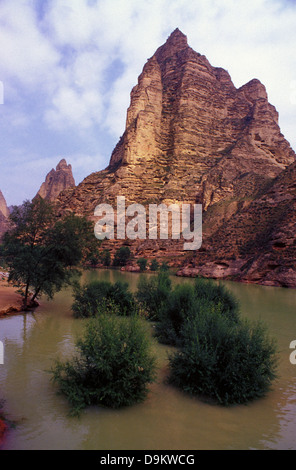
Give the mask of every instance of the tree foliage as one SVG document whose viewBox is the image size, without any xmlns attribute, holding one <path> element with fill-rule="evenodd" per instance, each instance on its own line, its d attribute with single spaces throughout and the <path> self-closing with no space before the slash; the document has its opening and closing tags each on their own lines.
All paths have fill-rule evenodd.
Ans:
<svg viewBox="0 0 296 470">
<path fill-rule="evenodd" d="M 74 271 L 81 261 L 86 258 L 95 247 L 92 227 L 91 223 L 84 218 L 72 214 L 57 218 L 54 204 L 36 197 L 32 202 L 25 201 L 22 206 L 13 208 L 10 218 L 11 226 L 4 236 L 3 243 L 3 255 L 9 270 L 9 280 L 22 290 L 24 301 L 24 309 L 33 304 L 41 293 L 51 297 L 65 285 L 70 283 Z M 32 296 L 29 303 L 30 291 L 32 291 Z"/>
</svg>

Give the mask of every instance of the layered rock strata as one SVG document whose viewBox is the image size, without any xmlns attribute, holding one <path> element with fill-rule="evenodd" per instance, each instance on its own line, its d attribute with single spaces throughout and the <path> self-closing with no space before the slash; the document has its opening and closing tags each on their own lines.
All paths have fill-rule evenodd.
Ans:
<svg viewBox="0 0 296 470">
<path fill-rule="evenodd" d="M 203 248 L 195 253 L 184 253 L 182 241 L 168 240 L 127 240 L 136 256 L 165 257 L 175 266 L 184 268 L 179 272 L 185 275 L 189 269 L 197 269 L 200 262 L 204 263 L 207 256 L 209 262 L 230 256 L 239 261 L 241 273 L 247 270 L 245 259 L 250 264 L 250 242 L 260 232 L 259 238 L 271 236 L 267 215 L 273 213 L 272 221 L 280 209 L 279 201 L 275 196 L 269 210 L 265 210 L 261 217 L 266 217 L 266 226 L 259 228 L 257 223 L 252 226 L 253 233 L 243 228 L 245 220 L 252 221 L 260 208 L 269 204 L 271 188 L 292 171 L 295 160 L 295 153 L 280 131 L 277 110 L 269 103 L 265 87 L 256 78 L 239 88 L 235 87 L 227 71 L 219 67 L 213 67 L 206 57 L 196 52 L 188 45 L 186 36 L 177 29 L 146 63 L 136 85 L 131 92 L 131 99 L 126 118 L 126 129 L 113 151 L 107 168 L 92 174 L 76 187 L 63 192 L 59 198 L 62 211 L 70 210 L 93 218 L 95 208 L 100 202 L 116 205 L 116 195 L 125 196 L 127 204 L 135 202 L 146 205 L 150 203 L 203 204 Z M 204 275 L 226 277 L 225 270 L 209 269 Z M 239 232 L 244 234 L 245 251 L 238 247 Z M 264 250 L 275 253 L 281 264 L 279 251 L 273 251 L 270 244 L 264 243 Z M 294 192 L 283 188 L 283 193 L 288 200 L 294 197 Z M 114 250 L 122 241 L 104 242 Z M 253 282 L 259 282 L 263 275 L 252 276 Z M 276 278 L 278 274 L 273 269 L 270 278 Z M 257 255 L 262 247 L 257 244 Z M 233 272 L 229 277 L 236 277 Z"/>
</svg>

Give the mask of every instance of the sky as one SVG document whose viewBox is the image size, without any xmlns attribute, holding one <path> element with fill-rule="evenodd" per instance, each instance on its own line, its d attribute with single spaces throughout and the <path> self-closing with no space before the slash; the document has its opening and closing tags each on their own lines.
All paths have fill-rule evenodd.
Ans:
<svg viewBox="0 0 296 470">
<path fill-rule="evenodd" d="M 0 0 L 0 186 L 8 205 L 16 205 L 34 197 L 46 175 L 63 157 L 71 164 L 76 185 L 92 172 L 102 170 L 108 165 L 112 151 L 125 129 L 126 112 L 130 102 L 130 93 L 147 61 L 177 26 L 187 37 L 188 43 L 195 51 L 205 55 L 212 66 L 227 69 L 237 89 L 255 77 L 265 85 L 270 103 L 274 105 L 279 113 L 279 122 L 282 133 L 296 151 L 296 0 L 155 0 Z"/>
</svg>

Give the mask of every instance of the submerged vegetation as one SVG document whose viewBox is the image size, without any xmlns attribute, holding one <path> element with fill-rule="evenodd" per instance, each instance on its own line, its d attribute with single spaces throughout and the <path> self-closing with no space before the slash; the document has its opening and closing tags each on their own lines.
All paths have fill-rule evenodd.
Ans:
<svg viewBox="0 0 296 470">
<path fill-rule="evenodd" d="M 94 281 L 81 287 L 77 282 L 74 288 L 74 302 L 72 306 L 73 313 L 76 318 L 94 317 L 99 313 L 105 310 L 111 311 L 121 316 L 127 316 L 135 314 L 137 311 L 137 305 L 133 295 L 129 290 L 128 283 L 124 283 L 119 281 L 113 284 L 107 281 Z"/>
<path fill-rule="evenodd" d="M 222 405 L 242 404 L 264 396 L 269 389 L 272 381 L 275 377 L 276 355 L 276 350 L 274 342 L 268 338 L 265 328 L 259 323 L 253 324 L 245 320 L 235 323 L 211 307 L 202 309 L 198 316 L 186 321 L 182 329 L 183 343 L 179 350 L 170 356 L 169 362 L 170 366 L 169 382 L 177 386 L 188 393 L 212 399 Z"/>
<path fill-rule="evenodd" d="M 57 362 L 52 370 L 54 381 L 68 398 L 73 412 L 78 414 L 84 406 L 95 404 L 117 408 L 144 400 L 155 373 L 155 358 L 151 356 L 149 335 L 142 325 L 152 323 L 155 336 L 159 342 L 175 347 L 168 361 L 169 367 L 168 382 L 193 395 L 205 397 L 223 405 L 247 403 L 266 394 L 276 374 L 277 356 L 276 347 L 261 324 L 249 322 L 241 318 L 238 302 L 228 290 L 212 281 L 198 278 L 191 283 L 172 284 L 167 263 L 159 264 L 153 259 L 149 267 L 158 273 L 148 277 L 142 274 L 136 292 L 131 292 L 127 283 L 119 282 L 95 281 L 82 286 L 73 280 L 73 275 L 84 260 L 94 264 L 100 255 L 93 236 L 91 223 L 85 219 L 71 214 L 59 218 L 53 205 L 40 197 L 13 209 L 10 217 L 11 227 L 4 236 L 1 254 L 9 270 L 9 280 L 22 290 L 24 309 L 31 307 L 42 293 L 50 298 L 64 286 L 72 283 L 74 295 L 73 317 L 87 320 L 85 337 L 77 342 L 78 355 L 72 360 L 65 363 Z M 117 250 L 113 262 L 113 266 L 124 266 L 132 256 L 129 247 L 124 246 Z M 143 273 L 147 267 L 147 259 L 141 258 L 138 263 Z M 111 263 L 109 251 L 102 254 L 106 266 Z"/>
<path fill-rule="evenodd" d="M 151 277 L 141 276 L 136 293 L 130 293 L 127 284 L 118 282 L 113 284 L 105 281 L 96 281 L 75 289 L 72 311 L 75 317 L 89 318 L 84 339 L 78 341 L 79 356 L 67 363 L 57 362 L 53 370 L 54 380 L 59 385 L 60 391 L 66 395 L 75 414 L 85 406 L 95 404 L 111 407 L 125 406 L 144 400 L 148 392 L 148 384 L 153 381 L 155 370 L 155 361 L 149 349 L 149 336 L 142 326 L 151 322 L 157 341 L 175 347 L 168 359 L 169 370 L 168 383 L 178 387 L 187 393 L 211 400 L 222 405 L 242 404 L 263 396 L 267 393 L 276 374 L 277 358 L 276 346 L 263 325 L 241 318 L 237 300 L 222 285 L 199 278 L 193 282 L 173 285 L 167 272 L 162 271 Z"/>
<path fill-rule="evenodd" d="M 228 318 L 235 323 L 239 321 L 239 307 L 235 298 L 224 287 L 202 279 L 195 279 L 194 284 L 188 283 L 183 283 L 174 287 L 169 294 L 166 302 L 162 306 L 158 316 L 159 320 L 156 326 L 156 333 L 160 342 L 176 346 L 180 345 L 186 338 L 183 331 L 184 322 L 188 322 L 193 321 L 201 315 L 204 310 L 210 310 Z"/>
<path fill-rule="evenodd" d="M 71 407 L 71 413 L 76 416 L 88 405 L 99 405 L 114 408 L 124 407 L 141 402 L 146 398 L 148 391 L 148 384 L 154 382 L 155 366 L 155 359 L 152 354 L 150 340 L 143 322 L 136 316 L 121 318 L 111 315 L 102 314 L 88 321 L 86 327 L 84 337 L 78 341 L 77 346 L 79 354 L 70 361 L 64 363 L 57 361 L 52 370 L 54 382 L 58 384 L 60 390 L 67 398 Z"/>
</svg>

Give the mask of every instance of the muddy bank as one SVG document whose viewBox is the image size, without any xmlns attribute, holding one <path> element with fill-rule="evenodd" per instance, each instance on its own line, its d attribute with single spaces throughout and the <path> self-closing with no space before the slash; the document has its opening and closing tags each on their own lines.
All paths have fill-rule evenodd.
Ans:
<svg viewBox="0 0 296 470">
<path fill-rule="evenodd" d="M 22 311 L 22 299 L 21 295 L 16 292 L 16 288 L 8 284 L 7 279 L 8 276 L 7 273 L 0 272 L 0 317 L 17 313 Z"/>
</svg>

